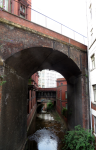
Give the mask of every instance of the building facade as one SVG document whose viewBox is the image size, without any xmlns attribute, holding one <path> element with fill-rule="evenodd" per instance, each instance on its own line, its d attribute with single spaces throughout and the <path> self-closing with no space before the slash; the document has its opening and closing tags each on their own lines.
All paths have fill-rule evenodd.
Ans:
<svg viewBox="0 0 96 150">
<path fill-rule="evenodd" d="M 0 7 L 13 14 L 19 16 L 23 18 L 31 21 L 31 0 L 0 0 Z"/>
<path fill-rule="evenodd" d="M 38 73 L 37 71 L 36 73 L 32 75 L 30 79 L 28 81 L 28 89 L 27 104 L 27 131 L 31 123 L 31 121 L 36 111 L 37 106 L 36 97 L 36 92 L 38 89 L 38 76 L 39 78 Z"/>
<path fill-rule="evenodd" d="M 86 1 L 87 7 L 87 27 L 88 43 L 88 59 L 89 75 L 89 86 L 90 102 L 90 118 L 91 130 L 93 127 L 94 131 L 93 130 L 95 137 L 96 135 L 96 18 L 95 20 L 96 16 L 96 1 L 94 0 L 88 0 Z"/>
<path fill-rule="evenodd" d="M 56 97 L 56 108 L 59 114 L 63 113 L 62 112 L 63 107 L 67 108 L 67 80 L 66 82 L 65 78 L 60 78 L 58 79 L 57 80 L 57 84 Z"/>
<path fill-rule="evenodd" d="M 57 72 L 52 70 L 50 72 L 47 68 L 46 70 L 39 71 L 39 78 L 38 83 L 39 87 L 43 88 L 47 88 L 56 87 L 56 82 L 57 78 L 59 78 L 64 77 L 62 75 Z"/>
</svg>

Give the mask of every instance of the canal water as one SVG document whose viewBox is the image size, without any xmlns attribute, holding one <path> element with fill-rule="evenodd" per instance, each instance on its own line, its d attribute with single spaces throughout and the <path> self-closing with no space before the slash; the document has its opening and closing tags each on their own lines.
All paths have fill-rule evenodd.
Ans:
<svg viewBox="0 0 96 150">
<path fill-rule="evenodd" d="M 25 147 L 25 150 L 61 150 L 63 147 L 64 146 L 62 140 L 64 138 L 64 134 L 65 128 L 63 123 L 60 122 L 62 121 L 56 121 L 58 120 L 54 119 L 53 115 L 50 114 L 45 112 L 43 112 L 41 113 L 36 115 L 36 117 L 32 123 L 32 125 L 30 127 L 28 134 L 28 139 L 27 143 Z"/>
</svg>

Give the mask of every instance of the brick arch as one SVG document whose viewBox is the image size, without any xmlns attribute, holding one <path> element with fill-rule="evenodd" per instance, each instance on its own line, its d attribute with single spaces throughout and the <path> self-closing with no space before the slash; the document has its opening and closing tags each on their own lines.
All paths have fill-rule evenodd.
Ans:
<svg viewBox="0 0 96 150">
<path fill-rule="evenodd" d="M 53 69 L 59 72 L 64 75 L 68 82 L 68 109 L 73 113 L 68 116 L 68 126 L 71 130 L 75 125 L 80 124 L 85 128 L 89 128 L 89 121 L 88 95 L 85 93 L 88 93 L 86 89 L 88 89 L 87 84 L 87 80 L 86 76 L 87 72 L 87 61 L 86 46 L 83 45 L 73 40 L 51 31 L 50 31 L 35 24 L 33 24 L 15 16 L 15 18 L 13 21 L 11 14 L 5 14 L 3 21 L 1 18 L 0 27 L 0 45 L 2 45 L 0 48 L 0 74 L 4 75 L 4 78 L 7 82 L 1 87 L 0 112 L 0 132 L 1 130 L 0 139 L 0 146 L 3 147 L 2 149 L 6 150 L 7 148 L 12 149 L 16 149 L 15 146 L 16 144 L 20 147 L 26 138 L 26 113 L 27 113 L 26 109 L 27 101 L 26 102 L 27 96 L 27 80 L 29 76 L 35 72 L 46 68 Z M 10 144 L 8 143 L 8 139 L 10 139 Z M 10 21 L 6 20 L 4 19 L 9 19 Z M 0 15 L 3 13 L 1 11 Z M 51 34 L 46 34 L 49 32 Z M 34 27 L 34 30 L 31 28 Z M 39 60 L 39 56 L 40 58 L 40 63 Z M 35 58 L 33 62 L 33 58 Z M 11 22 L 14 21 L 14 23 Z M 4 65 L 3 63 L 4 60 Z"/>
<path fill-rule="evenodd" d="M 26 98 L 26 89 L 27 81 L 28 77 L 29 77 L 37 71 L 44 69 L 48 69 L 57 71 L 63 75 L 66 79 L 68 84 L 68 89 L 67 87 L 68 93 L 68 102 L 69 112 L 71 108 L 73 112 L 71 116 L 69 115 L 68 121 L 69 129 L 74 128 L 75 125 L 80 124 L 84 127 L 88 128 L 88 103 L 87 98 L 85 94 L 86 86 L 85 81 L 86 83 L 86 79 L 85 77 L 78 66 L 77 65 L 72 58 L 68 57 L 68 53 L 67 53 L 65 48 L 64 51 L 65 52 L 57 50 L 61 47 L 58 47 L 57 45 L 57 49 L 53 48 L 41 46 L 38 47 L 36 46 L 25 49 L 21 50 L 21 48 L 17 53 L 16 51 L 8 57 L 6 58 L 5 63 L 5 68 L 4 70 L 6 83 L 3 87 L 4 94 L 9 92 L 12 96 L 11 98 L 12 102 L 15 96 L 15 92 L 18 93 L 18 87 L 19 87 L 23 94 Z M 16 95 L 17 99 L 20 99 L 18 94 Z M 6 99 L 5 94 L 3 95 L 3 99 Z M 6 86 L 10 88 L 6 90 Z M 12 94 L 11 90 L 12 91 L 13 89 L 14 93 Z M 84 103 L 86 100 L 86 106 L 85 103 Z M 21 90 L 22 89 L 24 89 L 24 91 Z"/>
<path fill-rule="evenodd" d="M 79 68 L 75 62 L 69 57 L 64 53 L 62 52 L 61 51 L 46 47 L 30 47 L 32 48 L 25 49 L 15 53 L 16 54 L 12 54 L 9 58 L 6 59 L 5 64 L 7 66 L 9 66 L 14 69 L 17 73 L 19 75 L 26 79 L 30 76 L 36 72 L 40 70 L 47 69 L 54 70 L 60 73 L 68 80 L 73 77 L 76 77 L 81 74 L 81 72 Z"/>
<path fill-rule="evenodd" d="M 1 35 L 0 45 L 2 45 L 0 53 L 1 58 L 5 61 L 10 57 L 15 54 L 15 53 L 20 52 L 25 49 L 28 50 L 26 49 L 37 47 L 43 47 L 47 48 L 47 47 L 51 49 L 56 50 L 60 52 L 61 52 L 66 55 L 75 62 L 80 70 L 82 71 L 81 69 L 81 65 L 85 65 L 83 66 L 86 67 L 86 51 L 84 46 L 79 48 L 79 47 L 76 46 L 56 39 L 48 36 L 46 36 L 37 32 L 35 34 L 33 31 L 22 29 L 24 28 L 19 28 L 8 24 L 0 23 L 0 28 L 2 28 L 2 37 Z M 85 58 L 85 62 L 83 61 Z"/>
</svg>

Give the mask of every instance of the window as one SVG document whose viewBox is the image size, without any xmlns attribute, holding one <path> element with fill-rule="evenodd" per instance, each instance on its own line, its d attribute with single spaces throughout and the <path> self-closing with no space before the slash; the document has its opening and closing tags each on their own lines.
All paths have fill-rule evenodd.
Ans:
<svg viewBox="0 0 96 150">
<path fill-rule="evenodd" d="M 65 99 L 67 99 L 67 91 L 65 91 Z"/>
<path fill-rule="evenodd" d="M 8 0 L 5 0 L 5 10 L 8 11 Z"/>
<path fill-rule="evenodd" d="M 26 7 L 22 4 L 20 4 L 20 17 L 25 18 L 26 18 Z"/>
<path fill-rule="evenodd" d="M 92 69 L 96 68 L 95 67 L 95 55 L 92 55 L 91 58 L 92 65 Z"/>
<path fill-rule="evenodd" d="M 96 85 L 93 85 L 93 89 L 94 97 L 94 102 L 96 102 Z"/>
<path fill-rule="evenodd" d="M 10 11 L 11 13 L 12 7 L 12 0 L 0 0 L 0 7 L 1 7 L 7 11 Z"/>
<path fill-rule="evenodd" d="M 63 85 L 63 83 L 60 84 Z"/>
<path fill-rule="evenodd" d="M 94 131 L 96 135 L 96 117 L 94 115 Z"/>
<path fill-rule="evenodd" d="M 3 0 L 0 0 L 0 6 L 2 9 L 3 5 Z"/>
<path fill-rule="evenodd" d="M 44 77 L 44 73 L 42 73 L 42 77 Z"/>
<path fill-rule="evenodd" d="M 4 8 L 7 12 L 8 11 L 8 7 L 9 1 L 7 0 L 0 0 L 0 7 Z"/>
</svg>

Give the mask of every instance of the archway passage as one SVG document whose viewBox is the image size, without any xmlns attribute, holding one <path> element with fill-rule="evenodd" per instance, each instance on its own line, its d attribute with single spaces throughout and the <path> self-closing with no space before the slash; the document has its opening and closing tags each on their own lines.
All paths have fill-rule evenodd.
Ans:
<svg viewBox="0 0 96 150">
<path fill-rule="evenodd" d="M 88 94 L 87 89 L 88 89 L 86 76 L 87 72 L 87 61 L 86 46 L 73 40 L 51 31 L 51 30 L 46 29 L 22 19 L 15 16 L 14 15 L 15 19 L 13 19 L 12 15 L 5 12 L 5 16 L 1 11 L 0 15 L 6 19 L 1 19 L 0 26 L 0 45 L 2 45 L 0 48 L 0 75 L 3 75 L 4 79 L 7 82 L 2 86 L 0 86 L 0 132 L 0 150 L 14 150 L 16 149 L 21 150 L 21 146 L 22 146 L 26 139 L 27 123 L 26 125 L 27 115 L 27 86 L 28 78 L 37 71 L 44 69 L 51 69 L 56 71 L 62 74 L 66 78 L 68 85 L 68 108 L 71 113 L 68 117 L 68 125 L 71 130 L 75 125 L 80 124 L 85 128 L 89 128 L 88 101 Z M 32 30 L 37 29 L 34 31 Z"/>
<path fill-rule="evenodd" d="M 2 90 L 2 99 L 1 120 L 1 136 L 3 140 L 2 143 L 3 149 L 6 149 L 6 145 L 7 146 L 9 146 L 9 150 L 15 147 L 10 144 L 8 145 L 8 140 L 10 138 L 11 143 L 17 144 L 19 149 L 20 149 L 21 142 L 22 144 L 26 138 L 26 126 L 27 112 L 26 108 L 27 104 L 27 82 L 29 77 L 36 72 L 43 69 L 47 69 L 54 70 L 60 73 L 66 78 L 68 85 L 68 109 L 71 114 L 71 116 L 69 112 L 68 119 L 68 126 L 71 130 L 75 125 L 80 124 L 84 127 L 88 129 L 88 121 L 89 123 L 87 112 L 84 115 L 84 109 L 87 111 L 86 106 L 83 106 L 84 102 L 83 101 L 84 95 L 82 96 L 84 88 L 85 88 L 84 85 L 85 77 L 82 76 L 82 73 L 80 69 L 74 61 L 69 57 L 60 51 L 45 47 L 30 47 L 32 48 L 25 49 L 14 54 L 5 60 L 4 73 L 4 79 L 7 82 L 3 85 Z M 5 145 L 3 144 L 6 143 Z"/>
</svg>

